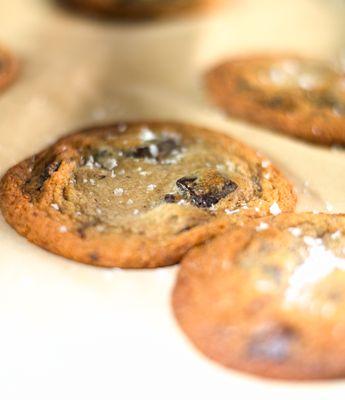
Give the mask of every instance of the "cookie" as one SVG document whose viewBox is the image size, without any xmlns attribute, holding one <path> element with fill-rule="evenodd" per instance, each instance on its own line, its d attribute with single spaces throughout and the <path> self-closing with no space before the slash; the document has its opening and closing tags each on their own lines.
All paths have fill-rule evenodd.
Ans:
<svg viewBox="0 0 345 400">
<path fill-rule="evenodd" d="M 267 377 L 298 380 L 336 378 L 345 376 L 345 215 L 305 214 L 291 214 L 287 213 L 250 223 L 245 227 L 232 230 L 192 250 L 182 262 L 172 300 L 175 315 L 184 332 L 205 355 L 227 367 Z"/>
<path fill-rule="evenodd" d="M 223 0 L 57 0 L 62 3 L 79 11 L 102 17 L 111 18 L 140 19 L 158 18 L 193 12 L 211 8 Z"/>
<path fill-rule="evenodd" d="M 331 64 L 321 61 L 294 56 L 255 56 L 227 61 L 213 68 L 206 76 L 206 84 L 209 94 L 216 104 L 232 116 L 241 118 L 285 133 L 305 140 L 321 144 L 330 145 L 336 144 L 343 145 L 345 141 L 345 73 Z"/>
<path fill-rule="evenodd" d="M 16 60 L 10 52 L 6 49 L 2 47 L 0 47 L 0 91 L 2 90 L 10 84 L 12 83 L 15 78 L 17 74 L 18 68 L 18 64 Z"/>
<path fill-rule="evenodd" d="M 175 123 L 153 122 L 139 122 L 92 128 L 64 137 L 47 149 L 10 169 L 0 183 L 0 207 L 7 222 L 29 240 L 50 251 L 81 262 L 108 267 L 148 268 L 175 264 L 193 246 L 220 232 L 235 219 L 266 215 L 272 212 L 288 211 L 294 209 L 296 197 L 293 189 L 286 179 L 266 160 L 244 145 L 225 135 L 194 126 Z"/>
</svg>

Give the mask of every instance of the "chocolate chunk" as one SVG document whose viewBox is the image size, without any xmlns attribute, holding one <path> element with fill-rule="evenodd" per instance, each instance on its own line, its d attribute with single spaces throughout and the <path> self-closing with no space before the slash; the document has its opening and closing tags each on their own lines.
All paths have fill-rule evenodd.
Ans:
<svg viewBox="0 0 345 400">
<path fill-rule="evenodd" d="M 291 328 L 282 326 L 277 326 L 272 328 L 262 331 L 254 335 L 247 350 L 249 358 L 258 359 L 265 359 L 277 363 L 285 361 L 289 357 L 292 344 L 296 339 L 296 333 Z"/>
<path fill-rule="evenodd" d="M 314 105 L 319 108 L 324 108 L 333 109 L 334 112 L 340 115 L 345 115 L 345 104 L 339 99 L 334 95 L 332 93 L 324 92 L 320 93 L 314 92 L 310 92 L 306 94 L 307 99 Z"/>
<path fill-rule="evenodd" d="M 90 252 L 90 256 L 89 254 L 91 260 L 95 262 L 99 261 L 99 255 L 95 252 L 91 253 Z"/>
<path fill-rule="evenodd" d="M 42 169 L 42 164 L 40 164 L 38 168 L 35 168 L 32 175 L 33 177 L 26 182 L 27 187 L 26 188 L 30 191 L 32 190 L 41 191 L 45 183 L 59 168 L 61 164 L 61 161 L 54 160 L 50 160 L 44 164 Z"/>
<path fill-rule="evenodd" d="M 269 108 L 289 112 L 293 111 L 296 107 L 295 102 L 290 98 L 283 95 L 276 95 L 271 97 L 263 98 L 258 99 L 258 102 L 262 105 Z"/>
<path fill-rule="evenodd" d="M 180 146 L 175 140 L 171 139 L 166 139 L 161 141 L 153 141 L 146 145 L 138 147 L 132 150 L 126 151 L 125 150 L 124 155 L 128 157 L 139 158 L 145 158 L 159 160 L 163 159 L 171 155 L 174 150 L 179 150 Z"/>
<path fill-rule="evenodd" d="M 311 102 L 314 106 L 321 108 L 331 108 L 335 107 L 338 103 L 337 99 L 330 93 L 324 92 L 314 92 L 310 91 L 306 93 L 306 97 L 310 103 Z"/>
<path fill-rule="evenodd" d="M 252 181 L 258 193 L 262 193 L 262 187 L 259 175 L 255 175 L 253 176 L 252 177 Z"/>
<path fill-rule="evenodd" d="M 173 194 L 167 194 L 166 196 L 165 194 L 164 200 L 165 202 L 170 203 L 175 203 L 177 200 L 175 195 Z"/>
<path fill-rule="evenodd" d="M 216 182 L 216 184 L 211 183 L 203 182 L 196 177 L 184 177 L 177 180 L 176 184 L 181 193 L 196 206 L 200 208 L 209 208 L 214 205 L 218 203 L 221 199 L 225 197 L 229 194 L 237 189 L 238 185 L 234 182 L 228 179 L 221 179 L 222 182 Z"/>
</svg>

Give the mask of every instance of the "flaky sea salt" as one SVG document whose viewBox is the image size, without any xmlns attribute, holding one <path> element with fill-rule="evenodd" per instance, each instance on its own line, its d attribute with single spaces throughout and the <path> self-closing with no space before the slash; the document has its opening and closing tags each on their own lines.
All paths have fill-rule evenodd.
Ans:
<svg viewBox="0 0 345 400">
<path fill-rule="evenodd" d="M 92 169 L 94 166 L 94 159 L 92 155 L 90 155 L 85 165 L 88 168 Z"/>
<path fill-rule="evenodd" d="M 107 158 L 107 159 L 103 161 L 103 165 L 106 169 L 111 170 L 113 170 L 118 164 L 117 160 L 114 158 Z"/>
<path fill-rule="evenodd" d="M 58 210 L 60 209 L 58 204 L 56 203 L 52 203 L 51 206 L 53 209 Z"/>
<path fill-rule="evenodd" d="M 270 213 L 273 215 L 279 215 L 281 212 L 281 210 L 277 202 L 274 202 L 270 207 Z"/>
<path fill-rule="evenodd" d="M 61 233 L 65 233 L 69 230 L 68 229 L 66 226 L 62 225 L 59 227 L 59 232 Z"/>
<path fill-rule="evenodd" d="M 150 141 L 155 139 L 156 137 L 156 136 L 152 131 L 147 128 L 142 128 L 140 134 L 140 139 L 143 141 Z"/>
<path fill-rule="evenodd" d="M 153 157 L 157 157 L 159 153 L 159 149 L 157 145 L 153 144 L 149 145 L 149 150 L 151 154 Z"/>
<path fill-rule="evenodd" d="M 301 236 L 302 232 L 302 230 L 300 228 L 296 227 L 290 227 L 292 228 L 288 228 L 288 230 L 293 236 L 297 237 Z"/>
<path fill-rule="evenodd" d="M 122 196 L 124 192 L 124 189 L 122 188 L 116 188 L 113 192 L 115 196 Z"/>
<path fill-rule="evenodd" d="M 271 164 L 269 160 L 263 160 L 261 164 L 262 168 L 268 168 Z"/>
<path fill-rule="evenodd" d="M 225 214 L 230 215 L 231 215 L 235 214 L 239 212 L 239 209 L 232 210 L 230 209 L 226 209 L 224 210 Z"/>
<path fill-rule="evenodd" d="M 153 184 L 149 184 L 147 187 L 148 192 L 149 191 L 152 191 L 156 189 L 157 185 Z"/>
<path fill-rule="evenodd" d="M 310 236 L 304 236 L 303 239 L 305 244 L 309 246 L 318 246 L 322 245 L 322 240 L 321 238 L 317 238 Z"/>
<path fill-rule="evenodd" d="M 340 230 L 337 230 L 337 231 L 331 234 L 332 241 L 333 240 L 337 240 L 341 238 L 342 234 Z"/>
<path fill-rule="evenodd" d="M 269 228 L 269 224 L 264 222 L 262 222 L 256 227 L 256 231 L 258 232 L 266 230 Z"/>
<path fill-rule="evenodd" d="M 132 205 L 134 203 L 132 199 L 128 199 L 127 201 L 127 205 Z"/>
<path fill-rule="evenodd" d="M 133 215 L 138 215 L 139 214 L 139 210 L 138 209 L 134 209 L 136 210 L 133 210 Z"/>
</svg>

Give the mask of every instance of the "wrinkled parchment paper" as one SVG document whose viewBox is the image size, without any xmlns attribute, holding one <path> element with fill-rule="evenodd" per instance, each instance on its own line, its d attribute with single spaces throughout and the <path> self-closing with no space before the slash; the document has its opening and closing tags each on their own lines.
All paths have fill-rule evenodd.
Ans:
<svg viewBox="0 0 345 400">
<path fill-rule="evenodd" d="M 48 0 L 2 0 L 0 6 L 0 41 L 7 44 L 18 56 L 22 65 L 21 75 L 16 84 L 0 95 L 0 174 L 15 163 L 44 147 L 66 132 L 88 125 L 121 119 L 161 118 L 194 122 L 229 132 L 269 156 L 294 182 L 300 195 L 299 209 L 327 210 L 332 212 L 345 211 L 345 150 L 317 147 L 227 118 L 209 104 L 202 90 L 200 75 L 204 69 L 228 54 L 279 49 L 293 50 L 329 58 L 337 56 L 345 45 L 345 14 L 342 0 L 232 0 L 227 7 L 212 14 L 185 19 L 133 25 L 99 22 L 73 15 L 56 7 Z M 169 297 L 178 267 L 147 271 L 104 270 L 81 265 L 50 254 L 19 237 L 0 217 L 0 399 L 120 399 L 226 399 L 344 399 L 345 383 L 300 384 L 271 382 L 225 370 L 207 360 L 192 347 L 177 327 L 170 311 Z"/>
</svg>

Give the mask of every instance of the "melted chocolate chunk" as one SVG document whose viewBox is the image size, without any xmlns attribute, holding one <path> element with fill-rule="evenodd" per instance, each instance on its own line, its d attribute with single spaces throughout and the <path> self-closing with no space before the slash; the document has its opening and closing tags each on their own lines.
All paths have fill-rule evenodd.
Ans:
<svg viewBox="0 0 345 400">
<path fill-rule="evenodd" d="M 196 206 L 200 208 L 209 208 L 214 205 L 218 203 L 221 199 L 225 197 L 229 194 L 237 189 L 238 185 L 234 182 L 230 180 L 222 179 L 222 183 L 210 184 L 204 183 L 196 177 L 184 177 L 177 180 L 176 184 L 181 193 Z"/>
<path fill-rule="evenodd" d="M 248 356 L 253 359 L 265 359 L 276 363 L 283 362 L 289 357 L 293 341 L 296 340 L 296 333 L 289 327 L 278 326 L 261 332 L 253 336 L 253 337 L 249 344 L 247 351 Z"/>
<path fill-rule="evenodd" d="M 153 141 L 146 145 L 138 147 L 132 150 L 126 151 L 124 152 L 125 156 L 129 157 L 138 158 L 145 158 L 159 160 L 163 159 L 171 155 L 174 150 L 179 150 L 180 146 L 175 140 L 171 139 L 166 139 L 161 141 Z"/>
</svg>

